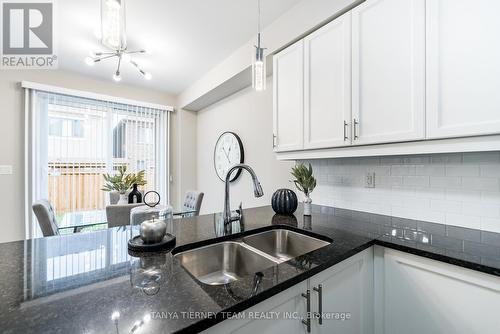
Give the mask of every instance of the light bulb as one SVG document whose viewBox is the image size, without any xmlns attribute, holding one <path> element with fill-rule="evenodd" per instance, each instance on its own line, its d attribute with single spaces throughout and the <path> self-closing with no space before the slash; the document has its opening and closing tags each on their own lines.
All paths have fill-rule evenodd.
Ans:
<svg viewBox="0 0 500 334">
<path fill-rule="evenodd" d="M 151 80 L 152 78 L 152 74 L 148 72 L 145 72 L 144 74 L 144 78 L 147 80 Z"/>
<path fill-rule="evenodd" d="M 89 56 L 87 56 L 84 60 L 87 65 L 89 66 L 93 66 L 95 63 L 94 58 L 93 58 Z"/>
<path fill-rule="evenodd" d="M 121 77 L 120 72 L 116 72 L 113 76 L 113 78 L 116 82 L 120 82 L 122 78 Z"/>
<path fill-rule="evenodd" d="M 116 311 L 114 311 L 111 316 L 111 320 L 115 321 L 119 319 L 120 317 L 120 312 Z"/>
<path fill-rule="evenodd" d="M 263 91 L 265 88 L 265 65 L 263 61 L 256 61 L 253 65 L 253 87 L 258 91 Z"/>
</svg>

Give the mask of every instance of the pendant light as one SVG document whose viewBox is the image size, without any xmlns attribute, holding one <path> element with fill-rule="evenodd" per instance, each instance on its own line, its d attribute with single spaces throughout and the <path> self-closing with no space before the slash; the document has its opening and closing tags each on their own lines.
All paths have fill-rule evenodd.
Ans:
<svg viewBox="0 0 500 334">
<path fill-rule="evenodd" d="M 261 15 L 260 0 L 257 0 L 258 4 L 258 26 L 257 45 L 255 45 L 255 49 L 252 56 L 252 87 L 257 91 L 262 91 L 266 89 L 266 62 L 264 52 L 265 48 L 261 48 Z"/>
<path fill-rule="evenodd" d="M 144 50 L 129 50 L 127 47 L 125 11 L 125 0 L 101 0 L 101 43 L 106 49 L 105 51 L 91 52 L 89 56 L 84 59 L 85 63 L 89 66 L 93 66 L 97 63 L 106 60 L 117 60 L 117 65 L 112 77 L 117 82 L 122 81 L 121 70 L 123 63 L 129 63 L 141 74 L 144 79 L 148 80 L 152 80 L 152 75 L 141 68 L 136 60 L 132 59 L 132 55 L 138 55 L 148 53 Z"/>
</svg>

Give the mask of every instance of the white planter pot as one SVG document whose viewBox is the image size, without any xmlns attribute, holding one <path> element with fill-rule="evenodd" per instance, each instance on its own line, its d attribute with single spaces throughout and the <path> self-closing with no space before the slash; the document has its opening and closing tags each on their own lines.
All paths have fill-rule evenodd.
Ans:
<svg viewBox="0 0 500 334">
<path fill-rule="evenodd" d="M 120 197 L 118 203 L 117 201 L 117 205 L 121 205 L 128 204 L 128 197 L 126 193 L 120 193 Z"/>
<path fill-rule="evenodd" d="M 312 201 L 310 197 L 309 196 L 305 196 L 307 197 L 304 200 L 304 215 L 307 216 L 311 216 L 312 214 Z"/>
</svg>

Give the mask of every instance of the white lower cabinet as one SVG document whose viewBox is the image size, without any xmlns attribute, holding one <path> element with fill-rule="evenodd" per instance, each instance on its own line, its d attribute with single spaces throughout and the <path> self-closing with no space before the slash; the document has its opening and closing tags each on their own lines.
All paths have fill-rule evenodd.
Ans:
<svg viewBox="0 0 500 334">
<path fill-rule="evenodd" d="M 305 333 L 305 327 L 301 320 L 306 317 L 306 303 L 302 293 L 306 293 L 307 289 L 307 282 L 305 281 L 282 292 L 275 296 L 264 301 L 245 311 L 245 318 L 233 319 L 226 320 L 219 324 L 206 330 L 204 333 L 222 334 L 226 333 L 259 334 L 272 334 L 276 333 L 289 334 L 294 334 Z M 276 317 L 279 319 L 255 319 L 260 314 L 272 317 Z M 283 319 L 285 314 L 288 319 Z"/>
<path fill-rule="evenodd" d="M 311 278 L 310 282 L 312 298 L 312 312 L 319 312 L 320 305 L 319 290 L 321 290 L 322 311 L 323 316 L 321 325 L 317 316 L 313 317 L 312 333 L 368 334 L 373 332 L 373 251 L 372 247 L 360 253 Z"/>
<path fill-rule="evenodd" d="M 375 275 L 376 285 L 375 310 L 377 310 L 376 334 L 418 334 L 422 333 L 431 334 L 469 334 L 473 333 L 490 334 L 500 334 L 500 318 L 498 314 L 500 307 L 500 279 L 494 276 L 405 253 L 384 248 L 376 247 L 376 270 Z"/>
<path fill-rule="evenodd" d="M 473 333 L 490 334 L 500 334 L 500 278 L 495 276 L 379 246 L 374 246 L 253 307 L 246 311 L 247 316 L 258 313 L 270 315 L 274 314 L 277 318 L 266 320 L 252 318 L 227 320 L 209 329 L 204 333 L 234 333 L 265 334 L 269 333 L 298 334 L 308 333 L 307 326 L 301 322 L 307 318 L 307 302 L 303 295 L 310 292 L 310 333 L 373 334 L 469 334 Z M 318 315 L 322 313 L 322 324 Z M 285 312 L 290 319 L 284 319 Z"/>
<path fill-rule="evenodd" d="M 307 299 L 302 295 L 309 291 L 310 301 L 310 333 L 335 333 L 350 334 L 373 333 L 373 250 L 370 248 L 362 252 L 271 298 L 245 311 L 246 319 L 233 319 L 227 320 L 209 329 L 203 333 L 221 334 L 226 333 L 272 334 L 276 333 L 289 334 L 308 333 L 307 325 L 301 321 L 307 319 Z M 319 323 L 320 301 L 317 289 L 321 284 L 322 290 L 322 324 Z M 249 319 L 259 313 L 266 314 L 270 316 L 277 316 L 279 319 Z"/>
</svg>

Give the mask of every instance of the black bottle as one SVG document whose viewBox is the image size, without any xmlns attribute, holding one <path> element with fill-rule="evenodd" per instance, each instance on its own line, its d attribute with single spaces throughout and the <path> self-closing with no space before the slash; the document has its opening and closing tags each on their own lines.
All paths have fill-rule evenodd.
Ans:
<svg viewBox="0 0 500 334">
<path fill-rule="evenodd" d="M 133 184 L 133 190 L 129 193 L 128 198 L 128 202 L 129 204 L 136 203 L 142 203 L 142 196 L 141 192 L 139 192 L 137 188 L 137 184 Z"/>
</svg>

